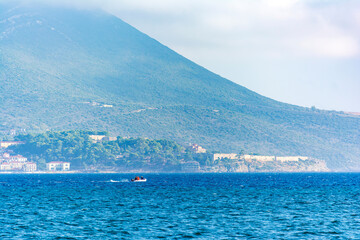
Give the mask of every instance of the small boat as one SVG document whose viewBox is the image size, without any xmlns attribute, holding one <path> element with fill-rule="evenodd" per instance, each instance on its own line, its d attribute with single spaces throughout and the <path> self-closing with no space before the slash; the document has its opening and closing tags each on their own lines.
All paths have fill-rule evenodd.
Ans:
<svg viewBox="0 0 360 240">
<path fill-rule="evenodd" d="M 146 178 L 142 177 L 136 177 L 133 179 L 131 179 L 131 182 L 145 182 L 148 180 Z"/>
</svg>

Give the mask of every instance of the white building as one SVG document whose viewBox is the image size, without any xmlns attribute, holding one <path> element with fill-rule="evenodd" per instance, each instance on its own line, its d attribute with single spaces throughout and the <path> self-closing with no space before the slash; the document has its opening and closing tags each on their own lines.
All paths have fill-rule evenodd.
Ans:
<svg viewBox="0 0 360 240">
<path fill-rule="evenodd" d="M 56 161 L 52 161 L 54 162 L 50 162 L 46 164 L 48 172 L 49 171 L 69 171 L 70 169 L 70 163 L 68 162 Z"/>
<path fill-rule="evenodd" d="M 24 164 L 23 169 L 25 172 L 35 172 L 37 169 L 37 165 L 36 163 L 28 162 Z"/>
<path fill-rule="evenodd" d="M 89 135 L 89 136 L 93 143 L 97 143 L 103 141 L 103 139 L 107 136 L 103 135 Z"/>
<path fill-rule="evenodd" d="M 188 149 L 193 152 L 198 153 L 206 153 L 207 151 L 206 149 L 202 147 L 197 144 L 193 144 L 189 146 Z"/>
<path fill-rule="evenodd" d="M 4 163 L 1 163 L 0 168 L 1 171 L 11 171 L 12 169 L 10 164 L 6 162 L 2 162 Z"/>
</svg>

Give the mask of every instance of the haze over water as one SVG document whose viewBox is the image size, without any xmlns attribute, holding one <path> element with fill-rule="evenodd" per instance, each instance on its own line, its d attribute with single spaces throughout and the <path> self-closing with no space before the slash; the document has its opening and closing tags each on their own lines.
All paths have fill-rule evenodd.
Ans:
<svg viewBox="0 0 360 240">
<path fill-rule="evenodd" d="M 328 174 L 146 174 L 148 183 L 132 183 L 128 181 L 135 175 L 123 174 L 35 175 L 0 175 L 0 223 L 2 227 L 0 239 L 182 239 L 187 238 L 206 239 L 360 239 L 360 216 L 359 212 L 360 182 L 360 174 Z"/>
</svg>

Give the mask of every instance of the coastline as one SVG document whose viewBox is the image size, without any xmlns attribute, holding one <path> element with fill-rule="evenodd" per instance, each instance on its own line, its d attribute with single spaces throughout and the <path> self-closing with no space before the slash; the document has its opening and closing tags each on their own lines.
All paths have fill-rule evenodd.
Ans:
<svg viewBox="0 0 360 240">
<path fill-rule="evenodd" d="M 67 174 L 290 174 L 313 173 L 358 173 L 356 172 L 352 172 L 324 171 L 287 171 L 289 172 L 283 171 L 272 171 L 264 172 L 266 171 L 250 172 L 214 172 L 208 171 L 186 172 L 175 172 L 151 171 L 147 172 L 141 171 L 98 171 L 94 172 L 82 171 L 47 171 L 25 172 L 9 172 L 1 171 L 0 175 L 25 175 L 48 174 L 58 174 L 62 175 Z"/>
</svg>

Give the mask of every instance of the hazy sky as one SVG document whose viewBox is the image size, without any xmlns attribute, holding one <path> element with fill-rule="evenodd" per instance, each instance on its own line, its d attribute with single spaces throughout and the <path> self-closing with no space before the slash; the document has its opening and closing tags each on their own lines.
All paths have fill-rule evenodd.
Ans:
<svg viewBox="0 0 360 240">
<path fill-rule="evenodd" d="M 324 109 L 360 112 L 360 0 L 354 0 L 82 0 L 60 0 L 55 2 L 92 8 L 103 8 L 186 57 L 216 73 L 259 93 L 277 100 L 304 106 L 313 106 Z"/>
</svg>

